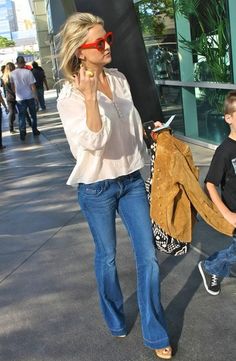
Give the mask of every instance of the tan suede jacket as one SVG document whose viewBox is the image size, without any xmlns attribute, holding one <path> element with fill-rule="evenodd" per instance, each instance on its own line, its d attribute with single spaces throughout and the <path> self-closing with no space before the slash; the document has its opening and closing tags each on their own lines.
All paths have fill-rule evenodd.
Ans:
<svg viewBox="0 0 236 361">
<path fill-rule="evenodd" d="M 220 232 L 229 236 L 233 235 L 234 227 L 226 221 L 213 203 L 208 197 L 201 187 L 198 181 L 198 169 L 194 164 L 191 151 L 188 145 L 171 135 L 169 130 L 164 130 L 159 133 L 155 133 L 154 138 L 157 143 L 157 148 L 155 157 L 150 204 L 150 214 L 152 219 L 169 235 L 183 242 L 190 242 L 192 239 L 192 234 L 194 222 L 194 208 L 208 224 Z"/>
</svg>

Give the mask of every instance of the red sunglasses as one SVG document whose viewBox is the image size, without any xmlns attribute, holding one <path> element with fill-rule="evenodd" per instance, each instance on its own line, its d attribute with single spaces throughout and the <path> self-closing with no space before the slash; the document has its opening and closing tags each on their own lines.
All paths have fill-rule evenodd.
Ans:
<svg viewBox="0 0 236 361">
<path fill-rule="evenodd" d="M 94 48 L 98 50 L 99 51 L 104 51 L 105 49 L 105 45 L 106 41 L 109 45 L 112 45 L 113 41 L 113 33 L 111 32 L 107 32 L 103 38 L 101 38 L 97 39 L 94 43 L 86 43 L 80 46 L 80 49 L 85 49 Z"/>
</svg>

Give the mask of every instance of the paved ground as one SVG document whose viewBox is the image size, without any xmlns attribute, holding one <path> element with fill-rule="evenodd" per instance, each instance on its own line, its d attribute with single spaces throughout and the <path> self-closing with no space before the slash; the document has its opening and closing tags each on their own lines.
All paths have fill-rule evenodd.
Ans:
<svg viewBox="0 0 236 361">
<path fill-rule="evenodd" d="M 38 114 L 39 127 L 42 133 L 40 137 L 33 137 L 29 128 L 25 143 L 19 141 L 19 135 L 9 135 L 6 118 L 4 122 L 3 142 L 8 147 L 0 153 L 0 179 L 1 185 L 0 206 L 0 361 L 147 361 L 156 360 L 153 352 L 143 346 L 135 290 L 135 270 L 132 252 L 127 235 L 119 219 L 117 220 L 118 238 L 118 267 L 125 300 L 125 308 L 130 332 L 127 338 L 119 339 L 111 337 L 104 324 L 99 310 L 93 268 L 93 246 L 87 226 L 77 205 L 75 191 L 65 184 L 74 163 L 69 151 L 55 106 L 55 91 L 47 91 L 47 112 Z M 160 263 L 162 284 L 162 298 L 172 342 L 176 353 L 174 359 L 178 361 L 213 361 L 235 360 L 236 352 L 236 286 L 235 273 L 223 282 L 221 295 L 215 297 L 208 295 L 203 286 L 197 267 L 198 260 L 218 248 L 227 245 L 230 239 L 217 233 L 200 220 L 195 228 L 191 251 L 185 256 L 175 258 L 158 253 Z M 212 151 L 192 145 L 194 157 L 197 163 L 201 165 L 201 173 L 203 178 L 212 155 Z M 148 165 L 144 173 L 148 173 Z"/>
</svg>

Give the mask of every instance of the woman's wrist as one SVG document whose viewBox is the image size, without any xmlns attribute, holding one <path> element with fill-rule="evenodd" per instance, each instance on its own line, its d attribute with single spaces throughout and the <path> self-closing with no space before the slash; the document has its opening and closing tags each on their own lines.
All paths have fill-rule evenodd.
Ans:
<svg viewBox="0 0 236 361">
<path fill-rule="evenodd" d="M 85 104 L 90 106 L 92 105 L 96 105 L 98 104 L 96 95 L 95 97 L 91 96 L 93 97 L 86 97 L 85 100 Z"/>
</svg>

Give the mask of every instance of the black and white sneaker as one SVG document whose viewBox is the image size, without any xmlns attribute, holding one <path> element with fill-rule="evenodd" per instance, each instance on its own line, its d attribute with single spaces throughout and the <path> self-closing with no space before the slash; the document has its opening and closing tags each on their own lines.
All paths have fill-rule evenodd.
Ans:
<svg viewBox="0 0 236 361">
<path fill-rule="evenodd" d="M 201 261 L 198 263 L 198 267 L 204 283 L 205 288 L 208 293 L 212 295 L 217 295 L 220 293 L 221 287 L 220 283 L 221 281 L 220 277 L 216 276 L 217 275 L 207 273 L 204 268 L 203 261 Z"/>
</svg>

